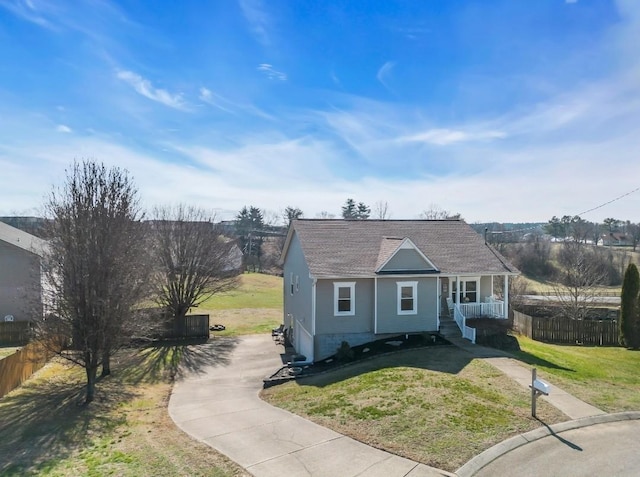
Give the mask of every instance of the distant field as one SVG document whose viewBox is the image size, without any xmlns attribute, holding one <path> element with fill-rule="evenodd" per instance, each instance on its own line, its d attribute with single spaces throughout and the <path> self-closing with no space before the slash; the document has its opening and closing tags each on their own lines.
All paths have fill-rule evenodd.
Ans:
<svg viewBox="0 0 640 477">
<path fill-rule="evenodd" d="M 200 305 L 199 309 L 216 310 L 242 309 L 245 308 L 259 308 L 282 309 L 283 303 L 283 297 L 282 278 L 277 276 L 254 273 L 246 273 L 240 276 L 240 286 L 234 290 L 216 295 Z"/>
<path fill-rule="evenodd" d="M 4 347 L 0 347 L 0 359 L 1 359 L 14 353 L 19 349 L 19 347 L 11 346 L 8 346 Z"/>
<path fill-rule="evenodd" d="M 253 273 L 247 273 L 240 276 L 240 286 L 232 291 L 216 295 L 192 311 L 196 313 L 209 313 L 211 324 L 223 324 L 227 330 L 213 333 L 218 336 L 234 336 L 246 334 L 267 333 L 282 322 L 283 297 L 282 278 L 276 276 Z"/>
</svg>

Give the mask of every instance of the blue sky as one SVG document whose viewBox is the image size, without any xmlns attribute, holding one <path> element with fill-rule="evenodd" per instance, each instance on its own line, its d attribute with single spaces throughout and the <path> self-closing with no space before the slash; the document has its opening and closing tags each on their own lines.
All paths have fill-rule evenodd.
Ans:
<svg viewBox="0 0 640 477">
<path fill-rule="evenodd" d="M 91 158 L 130 170 L 146 206 L 184 202 L 215 210 L 220 218 L 229 219 L 245 204 L 257 205 L 275 215 L 288 205 L 300 207 L 309 218 L 323 211 L 338 215 L 346 197 L 372 205 L 385 200 L 393 218 L 413 218 L 434 205 L 461 214 L 468 221 L 545 221 L 554 215 L 577 214 L 640 186 L 640 2 L 629 0 L 504 0 L 356 1 L 224 0 L 214 1 L 0 0 L 0 214 L 37 214 L 45 196 L 62 178 L 74 159 Z M 583 216 L 595 222 L 610 217 L 640 222 L 640 191 Z"/>
</svg>

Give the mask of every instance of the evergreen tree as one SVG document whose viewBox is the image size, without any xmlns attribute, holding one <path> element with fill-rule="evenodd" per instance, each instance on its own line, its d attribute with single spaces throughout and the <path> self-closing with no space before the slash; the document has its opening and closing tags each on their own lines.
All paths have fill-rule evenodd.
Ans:
<svg viewBox="0 0 640 477">
<path fill-rule="evenodd" d="M 343 219 L 349 220 L 353 220 L 357 218 L 357 207 L 355 202 L 352 198 L 348 198 L 346 201 L 344 206 L 342 206 L 342 215 Z"/>
<path fill-rule="evenodd" d="M 371 209 L 367 205 L 362 202 L 359 202 L 357 208 L 357 217 L 355 218 L 362 220 L 368 219 L 370 217 Z"/>
<path fill-rule="evenodd" d="M 362 220 L 370 218 L 371 210 L 369 206 L 362 202 L 356 203 L 353 199 L 349 198 L 346 201 L 344 206 L 342 206 L 342 215 L 343 219 L 350 220 Z"/>
<path fill-rule="evenodd" d="M 640 347 L 640 311 L 639 307 L 640 275 L 635 264 L 631 263 L 627 268 L 624 278 L 621 295 L 621 308 L 619 326 L 619 340 L 621 345 L 628 348 L 637 349 Z"/>
<path fill-rule="evenodd" d="M 242 251 L 244 255 L 246 264 L 251 264 L 255 269 L 259 264 L 262 244 L 264 240 L 264 218 L 262 212 L 259 208 L 252 206 L 246 207 L 245 205 L 240 211 L 236 217 L 236 233 L 239 238 Z"/>
</svg>

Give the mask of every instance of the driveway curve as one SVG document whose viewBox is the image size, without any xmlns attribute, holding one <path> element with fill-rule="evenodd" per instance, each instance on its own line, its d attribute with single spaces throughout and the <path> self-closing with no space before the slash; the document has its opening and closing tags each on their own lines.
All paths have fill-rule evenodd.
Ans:
<svg viewBox="0 0 640 477">
<path fill-rule="evenodd" d="M 325 476 L 418 477 L 454 475 L 371 447 L 264 402 L 258 396 L 264 377 L 271 374 L 282 365 L 279 349 L 268 335 L 252 335 L 239 338 L 216 338 L 198 347 L 199 358 L 192 356 L 183 359 L 169 403 L 169 414 L 179 427 L 194 438 L 207 444 L 236 462 L 255 476 Z"/>
</svg>

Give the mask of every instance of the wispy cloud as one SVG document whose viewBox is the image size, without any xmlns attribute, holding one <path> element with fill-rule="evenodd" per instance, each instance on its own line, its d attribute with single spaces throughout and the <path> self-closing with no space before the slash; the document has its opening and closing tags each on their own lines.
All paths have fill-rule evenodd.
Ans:
<svg viewBox="0 0 640 477">
<path fill-rule="evenodd" d="M 0 8 L 4 8 L 16 16 L 24 20 L 38 25 L 45 28 L 53 30 L 55 29 L 53 24 L 46 18 L 46 16 L 34 2 L 30 0 L 8 0 L 6 1 L 0 2 Z"/>
<path fill-rule="evenodd" d="M 239 0 L 240 7 L 245 18 L 249 24 L 252 31 L 260 43 L 267 47 L 271 42 L 269 34 L 269 30 L 270 20 L 269 16 L 266 12 L 261 0 Z"/>
<path fill-rule="evenodd" d="M 56 131 L 58 132 L 65 133 L 71 133 L 72 131 L 72 129 L 66 125 L 62 124 L 60 124 L 56 127 Z"/>
<path fill-rule="evenodd" d="M 271 64 L 263 63 L 258 66 L 257 69 L 265 74 L 270 80 L 274 80 L 285 81 L 287 80 L 287 75 L 286 73 L 275 70 Z"/>
<path fill-rule="evenodd" d="M 442 146 L 465 142 L 478 141 L 490 141 L 496 139 L 501 139 L 506 137 L 506 133 L 502 131 L 493 131 L 470 132 L 461 130 L 447 129 L 430 129 L 424 132 L 399 138 L 399 142 L 419 142 Z"/>
<path fill-rule="evenodd" d="M 389 91 L 393 92 L 392 88 L 390 88 L 389 83 L 390 76 L 392 71 L 395 66 L 395 62 L 391 61 L 387 61 L 380 67 L 377 73 L 376 77 L 379 82 Z"/>
<path fill-rule="evenodd" d="M 186 107 L 181 93 L 171 94 L 166 90 L 154 87 L 150 81 L 133 72 L 125 70 L 121 70 L 116 73 L 118 78 L 133 87 L 140 95 L 169 107 L 185 111 Z"/>
<path fill-rule="evenodd" d="M 232 104 L 223 98 L 219 95 L 214 93 L 206 87 L 201 87 L 199 91 L 199 99 L 203 102 L 228 113 L 233 113 L 232 110 L 222 105 L 221 103 Z"/>
</svg>

